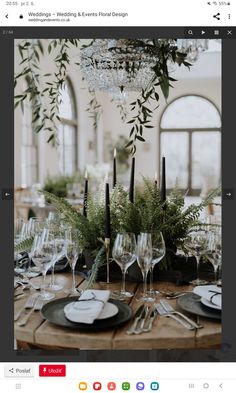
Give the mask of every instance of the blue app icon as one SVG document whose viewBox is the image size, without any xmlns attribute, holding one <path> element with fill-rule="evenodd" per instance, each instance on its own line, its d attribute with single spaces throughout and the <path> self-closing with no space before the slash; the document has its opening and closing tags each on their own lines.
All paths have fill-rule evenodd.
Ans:
<svg viewBox="0 0 236 393">
<path fill-rule="evenodd" d="M 150 386 L 151 390 L 155 391 L 159 390 L 159 383 L 157 382 L 152 382 Z"/>
<path fill-rule="evenodd" d="M 139 392 L 140 391 L 144 390 L 145 386 L 146 385 L 142 382 L 137 382 L 136 384 L 136 388 Z"/>
</svg>

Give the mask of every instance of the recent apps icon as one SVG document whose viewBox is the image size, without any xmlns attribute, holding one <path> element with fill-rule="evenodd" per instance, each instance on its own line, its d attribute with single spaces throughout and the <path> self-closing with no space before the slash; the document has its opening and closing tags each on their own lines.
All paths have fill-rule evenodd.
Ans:
<svg viewBox="0 0 236 393">
<path fill-rule="evenodd" d="M 103 385 L 99 382 L 94 382 L 93 385 L 93 389 L 97 391 L 100 390 L 101 390 L 102 386 Z"/>
<path fill-rule="evenodd" d="M 108 390 L 113 391 L 116 389 L 116 383 L 114 382 L 108 382 L 107 386 Z"/>
</svg>

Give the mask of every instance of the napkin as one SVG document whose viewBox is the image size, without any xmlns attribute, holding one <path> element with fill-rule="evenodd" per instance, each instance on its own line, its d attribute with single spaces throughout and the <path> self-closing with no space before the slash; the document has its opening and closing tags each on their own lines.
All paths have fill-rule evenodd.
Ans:
<svg viewBox="0 0 236 393">
<path fill-rule="evenodd" d="M 110 296 L 110 290 L 94 290 L 85 290 L 78 300 L 74 302 L 68 304 L 64 307 L 64 311 L 66 318 L 74 322 L 92 324 L 94 321 L 100 314 L 102 310 L 106 304 Z"/>
<path fill-rule="evenodd" d="M 222 288 L 215 285 L 206 285 L 202 286 L 198 286 L 194 288 L 193 292 L 203 298 L 220 307 L 221 309 L 222 305 Z M 214 292 L 217 292 L 217 294 L 214 294 Z"/>
</svg>

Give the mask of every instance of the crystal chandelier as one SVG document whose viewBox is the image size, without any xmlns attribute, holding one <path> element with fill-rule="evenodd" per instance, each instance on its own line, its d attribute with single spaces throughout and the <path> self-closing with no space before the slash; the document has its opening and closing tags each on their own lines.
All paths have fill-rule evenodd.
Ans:
<svg viewBox="0 0 236 393">
<path fill-rule="evenodd" d="M 152 84 L 155 79 L 156 75 L 153 68 L 157 63 L 159 58 L 158 51 L 154 45 L 150 45 L 150 41 L 146 39 L 141 41 L 129 39 L 95 39 L 91 45 L 81 49 L 81 57 L 80 61 L 81 69 L 88 83 L 90 88 L 97 90 L 103 90 L 122 101 L 125 94 L 130 91 L 139 91 L 148 89 Z M 187 53 L 186 59 L 190 61 L 196 61 L 200 52 L 207 48 L 207 40 L 168 40 L 170 44 L 178 48 L 179 52 Z M 160 39 L 159 42 L 164 41 Z"/>
<path fill-rule="evenodd" d="M 205 39 L 177 39 L 177 47 L 179 51 L 180 52 L 185 53 L 187 54 L 186 59 L 187 61 L 194 62 L 198 60 L 200 53 L 208 49 L 209 40 Z"/>
</svg>

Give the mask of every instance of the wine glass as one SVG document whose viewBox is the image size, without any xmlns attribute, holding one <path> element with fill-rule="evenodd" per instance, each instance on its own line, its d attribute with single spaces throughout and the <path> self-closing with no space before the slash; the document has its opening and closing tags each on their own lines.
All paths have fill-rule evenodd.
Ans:
<svg viewBox="0 0 236 393">
<path fill-rule="evenodd" d="M 157 231 L 152 233 L 152 259 L 150 267 L 150 287 L 149 291 L 146 291 L 150 294 L 158 294 L 159 292 L 154 290 L 153 287 L 153 272 L 155 265 L 161 261 L 165 255 L 166 251 L 165 242 L 161 231 Z"/>
<path fill-rule="evenodd" d="M 207 281 L 203 280 L 199 278 L 199 269 L 200 261 L 201 257 L 207 253 L 208 251 L 208 239 L 206 231 L 200 230 L 199 231 L 195 231 L 190 233 L 189 236 L 186 241 L 185 244 L 186 249 L 196 258 L 197 270 L 197 276 L 196 280 L 191 281 L 191 284 L 196 285 L 202 285 L 207 284 Z"/>
<path fill-rule="evenodd" d="M 212 263 L 214 271 L 214 282 L 212 283 L 216 284 L 218 283 L 217 278 L 217 272 L 221 265 L 222 259 L 222 243 L 221 234 L 217 232 L 210 232 L 209 235 L 209 249 L 208 260 Z"/>
<path fill-rule="evenodd" d="M 136 259 L 136 241 L 134 233 L 118 233 L 115 240 L 112 252 L 112 256 L 116 263 L 120 266 L 122 273 L 122 282 L 121 291 L 113 291 L 113 296 L 119 299 L 129 298 L 133 296 L 133 292 L 126 290 L 125 285 L 125 277 L 127 269 L 133 264 Z"/>
<path fill-rule="evenodd" d="M 67 244 L 65 238 L 63 231 L 60 231 L 56 237 L 55 235 L 55 253 L 53 259 L 52 267 L 51 282 L 49 285 L 50 290 L 55 291 L 59 291 L 64 287 L 55 282 L 55 265 L 62 257 L 66 256 L 66 246 Z"/>
<path fill-rule="evenodd" d="M 77 294 L 82 292 L 76 288 L 75 275 L 75 267 L 79 256 L 80 250 L 81 252 L 78 242 L 78 230 L 69 229 L 65 231 L 66 239 L 66 249 L 65 247 L 66 252 L 66 256 L 72 270 L 72 285 L 71 289 L 64 291 L 67 293 L 74 295 L 79 295 Z"/>
<path fill-rule="evenodd" d="M 50 300 L 56 296 L 51 293 L 45 291 L 46 283 L 46 274 L 49 269 L 52 265 L 53 261 L 53 257 L 55 253 L 55 244 L 54 237 L 46 228 L 41 235 L 36 235 L 35 240 L 34 250 L 32 252 L 32 259 L 34 263 L 40 270 L 42 274 L 42 283 L 40 297 L 46 300 Z"/>
<path fill-rule="evenodd" d="M 20 243 L 23 239 L 23 233 L 25 226 L 25 222 L 23 219 L 19 218 L 15 220 L 14 225 L 14 248 L 16 248 L 19 242 Z M 16 251 L 14 251 L 14 272 L 18 274 L 24 272 L 25 270 L 22 260 L 22 255 Z"/>
<path fill-rule="evenodd" d="M 147 278 L 148 272 L 151 266 L 152 258 L 152 238 L 151 233 L 142 233 L 138 235 L 137 250 L 137 261 L 142 273 L 143 277 L 143 292 L 139 298 L 138 299 L 138 300 L 148 302 L 154 301 L 155 300 L 152 294 L 148 294 L 147 291 Z"/>
</svg>

